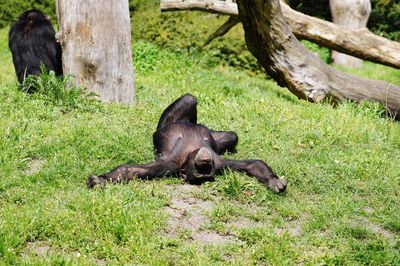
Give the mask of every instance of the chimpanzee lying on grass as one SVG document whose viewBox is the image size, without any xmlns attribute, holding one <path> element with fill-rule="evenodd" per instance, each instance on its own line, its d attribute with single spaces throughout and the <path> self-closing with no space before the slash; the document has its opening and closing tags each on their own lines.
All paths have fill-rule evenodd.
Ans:
<svg viewBox="0 0 400 266">
<path fill-rule="evenodd" d="M 157 127 L 157 131 L 153 135 L 153 141 L 156 153 L 156 161 L 147 164 L 135 165 L 121 165 L 109 172 L 98 176 L 90 176 L 87 182 L 88 187 L 91 188 L 97 185 L 103 185 L 108 182 L 113 183 L 126 182 L 134 178 L 149 179 L 170 175 L 178 175 L 185 180 L 193 184 L 199 184 L 205 181 L 213 181 L 215 175 L 221 173 L 226 167 L 236 171 L 244 171 L 247 175 L 257 177 L 258 181 L 262 183 L 275 192 L 283 192 L 286 188 L 286 181 L 278 177 L 266 163 L 260 160 L 224 160 L 218 155 L 228 151 L 233 151 L 238 141 L 238 137 L 235 132 L 217 131 L 213 131 L 202 125 L 197 123 L 197 112 L 196 108 L 197 102 L 196 98 L 190 94 L 186 94 L 178 99 L 169 106 L 162 114 Z"/>
</svg>

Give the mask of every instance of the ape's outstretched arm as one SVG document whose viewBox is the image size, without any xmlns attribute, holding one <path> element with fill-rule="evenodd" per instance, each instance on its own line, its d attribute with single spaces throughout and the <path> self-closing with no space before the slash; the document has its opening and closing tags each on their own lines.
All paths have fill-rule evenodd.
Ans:
<svg viewBox="0 0 400 266">
<path fill-rule="evenodd" d="M 218 168 L 220 169 L 229 168 L 236 171 L 244 171 L 247 175 L 256 177 L 258 180 L 269 188 L 276 192 L 284 192 L 286 188 L 287 182 L 283 179 L 279 179 L 279 178 L 266 163 L 261 160 L 223 160 Z"/>
<path fill-rule="evenodd" d="M 129 164 L 119 166 L 107 173 L 103 174 L 99 176 L 93 175 L 88 178 L 87 185 L 90 189 L 91 188 L 97 185 L 103 186 L 106 182 L 113 183 L 127 182 L 136 177 L 142 179 L 150 179 L 176 173 L 176 168 L 169 163 L 165 161 L 156 161 L 147 164 L 137 165 L 127 165 Z"/>
</svg>

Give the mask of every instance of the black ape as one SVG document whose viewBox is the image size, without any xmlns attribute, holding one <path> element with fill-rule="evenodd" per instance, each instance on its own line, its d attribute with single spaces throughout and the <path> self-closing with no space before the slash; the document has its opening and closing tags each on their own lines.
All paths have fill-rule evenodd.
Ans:
<svg viewBox="0 0 400 266">
<path fill-rule="evenodd" d="M 38 10 L 30 10 L 23 13 L 13 25 L 10 30 L 9 35 L 9 47 L 12 53 L 15 68 L 18 80 L 21 84 L 26 76 L 31 75 L 36 75 L 40 74 L 40 66 L 42 62 L 47 70 L 51 70 L 55 72 L 56 75 L 62 75 L 61 46 L 56 40 L 55 36 L 55 32 L 49 19 L 45 14 Z"/>
<path fill-rule="evenodd" d="M 88 179 L 87 184 L 89 188 L 99 185 L 103 185 L 107 182 L 115 183 L 128 181 L 135 177 L 147 179 L 169 175 L 178 175 L 190 183 L 195 184 L 213 180 L 215 175 L 222 172 L 223 168 L 228 168 L 238 171 L 242 171 L 251 176 L 255 176 L 262 183 L 276 192 L 283 192 L 286 188 L 286 181 L 279 178 L 266 163 L 260 160 L 224 160 L 218 156 L 226 151 L 233 151 L 238 141 L 238 137 L 235 132 L 217 131 L 213 131 L 202 125 L 197 123 L 197 109 L 196 111 L 197 99 L 193 96 L 188 94 L 181 97 L 171 104 L 162 114 L 157 127 L 157 131 L 153 135 L 153 141 L 156 153 L 156 161 L 147 164 L 137 165 L 122 165 L 105 174 L 98 176 L 93 175 Z"/>
</svg>

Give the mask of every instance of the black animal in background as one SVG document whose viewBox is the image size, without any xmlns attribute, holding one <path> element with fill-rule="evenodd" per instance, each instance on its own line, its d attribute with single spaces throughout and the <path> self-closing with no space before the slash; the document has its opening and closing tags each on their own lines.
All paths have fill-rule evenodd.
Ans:
<svg viewBox="0 0 400 266">
<path fill-rule="evenodd" d="M 197 112 L 196 108 L 197 102 L 196 98 L 190 94 L 186 94 L 168 106 L 161 116 L 156 131 L 153 135 L 153 141 L 156 153 L 156 160 L 150 163 L 135 165 L 121 165 L 109 172 L 98 176 L 94 175 L 89 177 L 87 184 L 90 189 L 97 185 L 103 186 L 108 182 L 112 183 L 127 182 L 134 178 L 149 179 L 170 175 L 178 175 L 189 183 L 198 184 L 207 181 L 212 181 L 216 175 L 222 172 L 226 167 L 236 171 L 244 171 L 247 175 L 256 177 L 261 183 L 276 192 L 283 192 L 286 188 L 286 181 L 278 177 L 266 163 L 260 160 L 224 160 L 219 155 L 227 151 L 234 151 L 236 145 L 238 141 L 238 137 L 235 132 L 227 131 L 214 131 L 209 129 L 205 126 L 197 123 Z"/>
<path fill-rule="evenodd" d="M 33 9 L 23 13 L 12 26 L 9 33 L 9 47 L 12 53 L 13 60 L 18 80 L 22 84 L 26 76 L 31 75 L 37 75 L 41 73 L 40 65 L 43 64 L 47 70 L 51 70 L 54 71 L 56 75 L 62 75 L 62 69 L 61 48 L 60 44 L 56 41 L 55 35 L 55 31 L 48 17 L 43 12 Z"/>
</svg>

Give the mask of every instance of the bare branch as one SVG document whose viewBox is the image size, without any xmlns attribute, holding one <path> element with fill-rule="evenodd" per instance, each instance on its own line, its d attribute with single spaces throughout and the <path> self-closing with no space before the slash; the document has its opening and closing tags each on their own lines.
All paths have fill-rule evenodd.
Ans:
<svg viewBox="0 0 400 266">
<path fill-rule="evenodd" d="M 231 16 L 226 22 L 217 29 L 214 33 L 210 35 L 206 41 L 205 40 L 204 46 L 208 45 L 211 41 L 218 37 L 225 35 L 231 28 L 240 22 L 240 19 L 236 16 Z"/>
<path fill-rule="evenodd" d="M 206 1 L 198 0 L 161 0 L 160 5 L 161 11 L 170 11 L 193 10 L 206 11 L 208 12 L 226 15 L 238 15 L 237 4 L 232 2 L 224 1 L 220 1 L 204 0 Z"/>
</svg>

